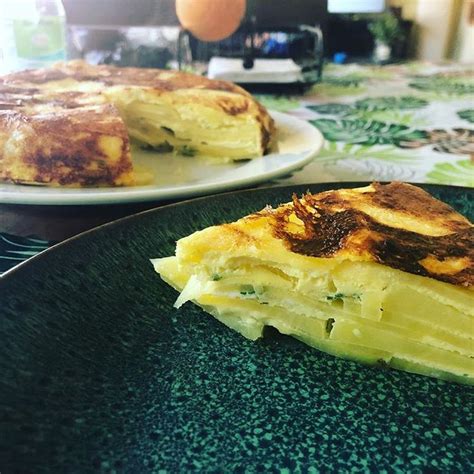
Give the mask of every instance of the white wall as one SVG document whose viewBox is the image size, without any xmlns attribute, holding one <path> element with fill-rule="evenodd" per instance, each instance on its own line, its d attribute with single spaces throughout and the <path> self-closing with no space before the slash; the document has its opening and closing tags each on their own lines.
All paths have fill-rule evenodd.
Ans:
<svg viewBox="0 0 474 474">
<path fill-rule="evenodd" d="M 455 59 L 465 63 L 474 63 L 474 24 L 469 24 L 469 15 L 471 6 L 470 3 L 474 3 L 474 0 L 464 0 L 456 37 L 455 36 L 454 57 Z"/>
<path fill-rule="evenodd" d="M 418 43 L 417 58 L 424 60 L 439 61 L 446 58 L 450 36 L 450 31 L 452 23 L 452 17 L 455 13 L 455 0 L 417 0 L 415 20 L 418 28 Z"/>
<path fill-rule="evenodd" d="M 403 17 L 414 22 L 416 30 L 413 40 L 417 42 L 416 49 L 414 44 L 412 50 L 417 58 L 437 61 L 449 58 L 466 62 L 474 62 L 474 25 L 469 25 L 468 18 L 469 2 L 474 2 L 474 0 L 389 0 L 389 5 L 395 7 L 402 7 Z"/>
</svg>

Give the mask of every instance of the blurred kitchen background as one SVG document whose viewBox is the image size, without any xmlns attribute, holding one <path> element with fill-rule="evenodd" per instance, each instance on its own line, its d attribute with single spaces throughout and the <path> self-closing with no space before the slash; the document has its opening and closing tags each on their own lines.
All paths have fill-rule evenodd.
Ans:
<svg viewBox="0 0 474 474">
<path fill-rule="evenodd" d="M 61 59 L 82 58 L 93 64 L 115 64 L 121 66 L 180 68 L 240 82 L 271 82 L 270 75 L 279 76 L 282 82 L 311 83 L 319 79 L 323 63 L 386 63 L 413 60 L 474 62 L 474 0 L 271 0 L 76 0 L 0 0 L 0 72 L 5 72 L 48 64 Z"/>
</svg>

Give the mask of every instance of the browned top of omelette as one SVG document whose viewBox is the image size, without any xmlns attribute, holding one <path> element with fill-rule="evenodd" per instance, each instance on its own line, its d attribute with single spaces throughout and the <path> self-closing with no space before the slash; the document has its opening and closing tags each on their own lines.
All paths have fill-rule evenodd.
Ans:
<svg viewBox="0 0 474 474">
<path fill-rule="evenodd" d="M 107 86 L 118 85 L 129 85 L 154 88 L 166 91 L 173 91 L 185 89 L 204 89 L 231 92 L 251 97 L 245 90 L 227 81 L 212 80 L 205 77 L 180 71 L 145 68 L 119 67 L 108 65 L 92 65 L 80 60 L 76 60 L 63 63 L 58 63 L 50 68 L 21 71 L 4 76 L 0 83 L 11 85 L 17 84 L 21 85 L 25 84 L 38 85 L 49 82 L 70 79 L 81 82 L 88 81 L 96 81 Z"/>
<path fill-rule="evenodd" d="M 469 221 L 450 207 L 418 187 L 398 182 L 385 185 L 375 183 L 365 188 L 335 190 L 312 195 L 308 193 L 300 199 L 293 197 L 293 203 L 274 209 L 268 209 L 249 217 L 253 218 L 265 216 L 269 221 L 274 237 L 282 240 L 290 251 L 301 255 L 330 258 L 343 257 L 369 260 L 407 272 L 470 288 L 474 288 L 474 227 Z"/>
<path fill-rule="evenodd" d="M 202 96 L 192 95 L 192 92 L 202 90 L 228 93 L 232 95 L 212 94 L 206 97 L 207 102 L 213 102 L 229 115 L 237 115 L 249 112 L 250 107 L 256 107 L 261 123 L 265 125 L 265 131 L 270 134 L 273 130 L 273 122 L 266 111 L 250 94 L 240 87 L 227 81 L 212 80 L 205 77 L 180 71 L 125 67 L 124 68 L 107 65 L 92 65 L 80 60 L 75 60 L 63 63 L 58 63 L 52 67 L 42 69 L 21 71 L 0 77 L 0 107 L 15 100 L 11 96 L 16 94 L 22 97 L 23 102 L 29 97 L 54 93 L 55 96 L 63 95 L 66 90 L 69 94 L 88 93 L 100 93 L 113 86 L 134 87 L 139 87 L 152 89 L 154 94 L 163 94 L 173 92 L 185 92 L 195 100 L 202 100 Z M 80 83 L 89 85 L 82 88 Z"/>
</svg>

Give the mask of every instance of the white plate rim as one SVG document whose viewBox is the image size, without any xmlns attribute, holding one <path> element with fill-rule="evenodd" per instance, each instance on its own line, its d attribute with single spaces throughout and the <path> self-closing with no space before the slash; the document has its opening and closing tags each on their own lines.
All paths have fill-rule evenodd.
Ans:
<svg viewBox="0 0 474 474">
<path fill-rule="evenodd" d="M 104 188 L 99 188 L 96 194 L 90 187 L 85 194 L 84 189 L 78 188 L 65 189 L 63 188 L 26 186 L 22 185 L 8 184 L 6 190 L 0 187 L 0 204 L 41 205 L 101 205 L 135 203 L 155 201 L 165 201 L 180 198 L 189 198 L 242 188 L 271 180 L 307 165 L 320 151 L 324 144 L 324 138 L 320 131 L 313 125 L 304 120 L 285 113 L 270 110 L 269 112 L 277 124 L 281 122 L 290 123 L 305 130 L 306 133 L 313 135 L 312 139 L 314 143 L 313 147 L 298 156 L 294 161 L 252 176 L 238 177 L 224 181 L 186 185 L 179 185 L 172 187 L 143 188 L 137 187 L 124 187 L 122 193 L 116 191 L 120 188 L 111 188 L 110 193 Z M 16 187 L 11 191 L 7 190 L 12 186 Z M 47 192 L 39 191 L 47 188 Z"/>
</svg>

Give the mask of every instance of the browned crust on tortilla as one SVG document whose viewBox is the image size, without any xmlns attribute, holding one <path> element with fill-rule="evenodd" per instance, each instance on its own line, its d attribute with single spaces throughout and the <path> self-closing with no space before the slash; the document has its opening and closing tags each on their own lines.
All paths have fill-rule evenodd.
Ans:
<svg viewBox="0 0 474 474">
<path fill-rule="evenodd" d="M 250 96 L 246 91 L 232 83 L 226 81 L 212 80 L 205 77 L 185 72 L 147 68 L 119 67 L 108 65 L 91 65 L 79 60 L 59 63 L 51 68 L 21 71 L 4 76 L 3 82 L 7 84 L 22 84 L 26 83 L 39 85 L 48 82 L 66 79 L 73 79 L 79 81 L 97 81 L 109 86 L 114 85 L 128 85 L 157 88 L 166 91 L 174 91 L 184 89 L 196 88 L 231 92 L 243 95 Z"/>
<path fill-rule="evenodd" d="M 6 152 L 3 157 L 4 162 L 0 169 L 0 179 L 26 184 L 42 184 L 68 186 L 109 186 L 133 184 L 132 167 L 127 130 L 116 109 L 111 104 L 77 109 L 58 108 L 37 116 L 31 116 L 18 111 L 0 112 L 0 142 L 8 140 L 14 133 L 22 135 L 23 139 L 17 143 L 14 160 L 10 162 Z M 111 137 L 121 140 L 120 156 L 113 160 L 106 154 L 100 144 L 100 140 L 105 137 Z M 25 166 L 29 172 L 25 173 L 18 172 L 18 166 Z"/>
<path fill-rule="evenodd" d="M 308 256 L 328 258 L 335 257 L 344 252 L 413 274 L 429 277 L 437 280 L 472 289 L 474 285 L 474 228 L 470 222 L 447 205 L 434 198 L 420 188 L 402 183 L 393 183 L 386 185 L 373 183 L 372 191 L 350 195 L 335 190 L 314 195 L 308 194 L 299 199 L 294 195 L 292 205 L 283 206 L 273 211 L 265 211 L 271 222 L 274 236 L 284 241 L 289 250 L 295 253 Z M 360 202 L 367 203 L 379 210 L 389 213 L 397 212 L 399 215 L 416 219 L 420 222 L 420 228 L 423 223 L 435 223 L 439 225 L 439 235 L 432 235 L 386 224 L 361 209 Z M 302 223 L 302 232 L 292 232 L 288 226 L 290 215 L 295 215 Z M 425 263 L 428 258 L 440 264 L 435 272 Z M 444 268 L 443 264 L 451 261 L 459 264 L 454 268 Z"/>
</svg>

